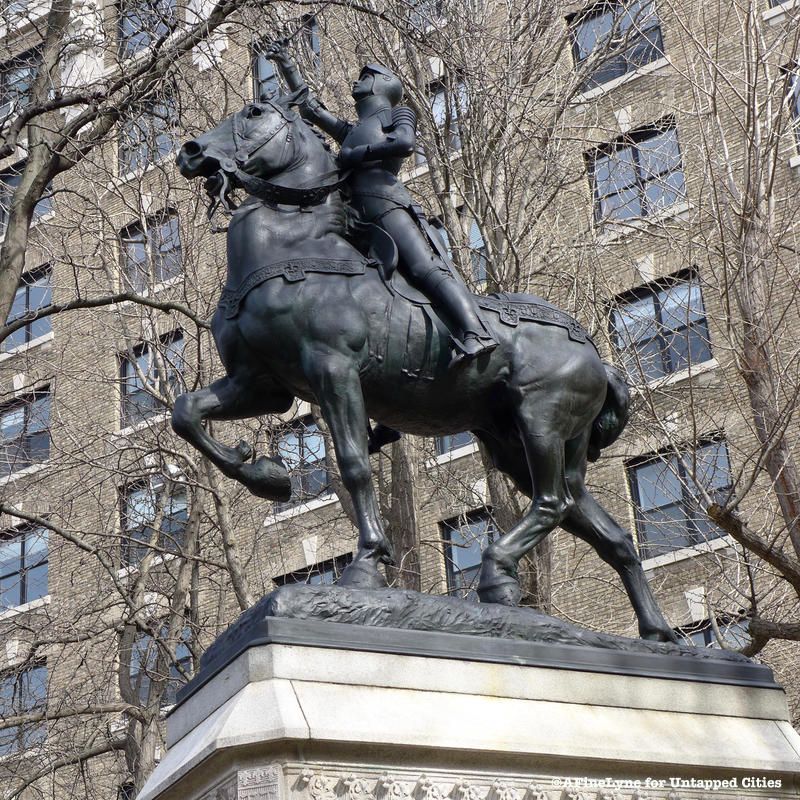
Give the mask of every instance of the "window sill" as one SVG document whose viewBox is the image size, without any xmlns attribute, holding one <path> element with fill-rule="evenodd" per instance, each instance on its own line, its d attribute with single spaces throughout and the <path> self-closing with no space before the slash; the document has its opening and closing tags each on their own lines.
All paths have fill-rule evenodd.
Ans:
<svg viewBox="0 0 800 800">
<path fill-rule="evenodd" d="M 0 487 L 5 486 L 18 480 L 37 473 L 47 468 L 48 462 L 44 462 L 31 465 L 11 474 L 0 478 Z"/>
<path fill-rule="evenodd" d="M 661 212 L 652 216 L 633 218 L 628 222 L 601 223 L 597 238 L 598 244 L 610 244 L 638 231 L 644 230 L 651 225 L 665 222 L 673 219 L 681 221 L 688 219 L 692 206 L 687 200 L 667 208 Z"/>
<path fill-rule="evenodd" d="M 339 498 L 334 492 L 324 497 L 318 498 L 310 501 L 298 503 L 297 505 L 279 512 L 275 512 L 264 520 L 263 527 L 268 527 L 279 523 L 302 515 L 306 513 L 330 506 L 339 502 Z"/>
<path fill-rule="evenodd" d="M 671 67 L 671 61 L 665 56 L 643 66 L 636 70 L 609 81 L 583 93 L 576 95 L 572 102 L 576 105 L 581 105 L 607 93 L 620 86 L 628 83 L 646 75 L 662 71 L 664 68 Z"/>
<path fill-rule="evenodd" d="M 165 423 L 170 417 L 172 412 L 163 412 L 165 413 L 156 414 L 151 417 L 149 417 L 134 425 L 124 427 L 114 434 L 115 437 L 126 437 L 147 429 Z"/>
<path fill-rule="evenodd" d="M 155 284 L 138 293 L 139 297 L 148 298 L 153 297 L 163 291 L 173 286 L 179 285 L 184 277 L 180 275 L 165 281 Z M 115 304 L 117 308 L 123 308 L 136 305 L 136 300 L 126 300 L 119 303 Z M 127 291 L 124 286 L 120 286 L 120 291 Z"/>
<path fill-rule="evenodd" d="M 704 553 L 708 553 L 727 548 L 733 547 L 735 543 L 731 537 L 726 535 L 707 542 L 703 542 L 693 546 L 682 548 L 673 552 L 649 558 L 642 561 L 642 568 L 647 571 L 675 563 L 681 562 Z"/>
<path fill-rule="evenodd" d="M 165 563 L 168 563 L 178 557 L 178 553 L 167 553 L 154 556 L 150 563 L 150 567 L 155 567 Z M 135 564 L 120 568 L 117 572 L 117 578 L 123 580 L 131 576 L 139 573 L 139 564 Z"/>
<path fill-rule="evenodd" d="M 776 25 L 783 24 L 790 12 L 800 7 L 800 0 L 786 0 L 786 1 L 763 12 L 762 19 L 771 25 Z"/>
<path fill-rule="evenodd" d="M 42 597 L 24 604 L 6 609 L 0 612 L 0 620 L 6 620 L 21 614 L 29 612 L 48 605 L 51 603 L 51 595 L 49 594 Z"/>
<path fill-rule="evenodd" d="M 44 18 L 49 12 L 51 4 L 48 0 L 31 0 L 24 8 L 17 12 L 12 11 L 5 14 L 3 22 L 0 26 L 0 39 L 5 39 L 11 32 L 16 35 L 21 34 L 29 28 L 34 26 L 36 22 Z"/>
<path fill-rule="evenodd" d="M 445 465 L 478 452 L 478 442 L 473 442 L 468 444 L 426 460 L 426 468 Z"/>
<path fill-rule="evenodd" d="M 6 351 L 0 353 L 0 363 L 8 359 L 50 342 L 54 339 L 54 333 L 51 331 L 37 338 Z"/>
<path fill-rule="evenodd" d="M 791 157 L 789 161 L 789 165 L 791 169 L 797 170 L 800 174 L 800 153 Z"/>
<path fill-rule="evenodd" d="M 649 390 L 657 390 L 701 375 L 719 368 L 719 364 L 715 357 L 709 360 L 686 368 L 668 375 L 634 387 L 637 391 L 641 392 L 646 389 Z"/>
</svg>

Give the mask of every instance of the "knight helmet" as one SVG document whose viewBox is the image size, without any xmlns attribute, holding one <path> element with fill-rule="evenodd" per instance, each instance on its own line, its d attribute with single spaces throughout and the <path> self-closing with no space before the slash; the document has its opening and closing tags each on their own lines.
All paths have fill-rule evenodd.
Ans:
<svg viewBox="0 0 800 800">
<path fill-rule="evenodd" d="M 361 71 L 361 74 L 368 72 L 375 76 L 372 93 L 387 98 L 392 106 L 398 105 L 403 95 L 403 85 L 399 78 L 393 73 L 385 67 L 379 64 L 371 63 L 364 66 Z"/>
</svg>

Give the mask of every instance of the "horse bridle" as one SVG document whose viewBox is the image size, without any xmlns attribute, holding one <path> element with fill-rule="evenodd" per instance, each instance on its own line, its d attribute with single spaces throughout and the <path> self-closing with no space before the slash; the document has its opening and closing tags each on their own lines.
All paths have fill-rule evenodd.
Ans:
<svg viewBox="0 0 800 800">
<path fill-rule="evenodd" d="M 234 148 L 234 160 L 223 154 L 215 154 L 212 147 L 206 151 L 216 157 L 220 165 L 218 172 L 219 182 L 208 181 L 211 187 L 207 190 L 211 198 L 208 213 L 209 220 L 220 206 L 228 215 L 237 209 L 229 197 L 233 188 L 231 179 L 235 178 L 239 185 L 249 194 L 270 205 L 288 205 L 303 208 L 321 203 L 334 191 L 341 188 L 350 173 L 342 174 L 337 181 L 308 188 L 298 188 L 282 186 L 244 171 L 244 167 L 258 151 L 269 143 L 295 119 L 292 112 L 269 100 L 264 100 L 259 104 L 268 106 L 280 115 L 275 123 L 267 132 L 265 138 L 252 147 L 248 147 L 248 141 L 244 132 L 244 110 L 235 114 L 232 120 L 232 136 Z M 282 156 L 291 141 L 291 130 L 289 130 L 284 141 Z"/>
</svg>

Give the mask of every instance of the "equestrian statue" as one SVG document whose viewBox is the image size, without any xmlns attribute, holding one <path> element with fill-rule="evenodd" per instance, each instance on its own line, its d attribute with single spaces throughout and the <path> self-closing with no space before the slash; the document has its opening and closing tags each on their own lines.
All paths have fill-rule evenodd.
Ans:
<svg viewBox="0 0 800 800">
<path fill-rule="evenodd" d="M 617 439 L 628 419 L 629 389 L 616 369 L 602 361 L 589 335 L 573 318 L 543 300 L 529 295 L 505 293 L 484 297 L 472 295 L 451 266 L 443 243 L 397 176 L 404 160 L 416 150 L 415 114 L 402 104 L 402 82 L 383 65 L 368 64 L 351 87 L 358 120 L 338 120 L 310 91 L 282 44 L 268 50 L 285 77 L 290 92 L 250 103 L 213 129 L 184 144 L 176 161 L 185 178 L 205 178 L 212 211 L 220 205 L 231 215 L 227 235 L 228 275 L 211 327 L 227 375 L 208 386 L 176 398 L 172 427 L 226 474 L 263 499 L 288 500 L 290 479 L 279 458 L 257 457 L 245 442 L 231 448 L 213 439 L 203 427 L 204 420 L 230 420 L 287 412 L 296 398 L 318 404 L 329 428 L 343 484 L 352 497 L 358 529 L 358 552 L 338 582 L 363 589 L 386 586 L 378 564 L 393 562 L 371 479 L 369 452 L 402 432 L 423 436 L 448 435 L 469 430 L 484 444 L 494 462 L 532 502 L 518 523 L 484 550 L 478 588 L 480 602 L 517 605 L 521 595 L 517 572 L 520 559 L 558 526 L 588 542 L 619 574 L 633 606 L 642 638 L 676 641 L 650 589 L 630 534 L 608 515 L 585 487 L 586 464 Z M 337 158 L 320 130 L 340 145 Z M 236 190 L 247 196 L 237 208 L 232 199 Z"/>
</svg>

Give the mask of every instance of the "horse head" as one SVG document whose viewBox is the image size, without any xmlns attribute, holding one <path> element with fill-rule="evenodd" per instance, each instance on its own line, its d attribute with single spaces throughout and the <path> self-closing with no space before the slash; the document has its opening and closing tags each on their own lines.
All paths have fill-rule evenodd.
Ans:
<svg viewBox="0 0 800 800">
<path fill-rule="evenodd" d="M 335 174 L 335 161 L 322 141 L 290 106 L 292 95 L 272 100 L 248 103 L 239 111 L 223 120 L 218 126 L 196 137 L 182 146 L 177 157 L 178 170 L 187 178 L 222 176 L 252 194 L 258 195 L 260 187 L 265 179 L 281 176 L 281 184 L 289 188 L 311 185 L 323 175 Z"/>
</svg>

